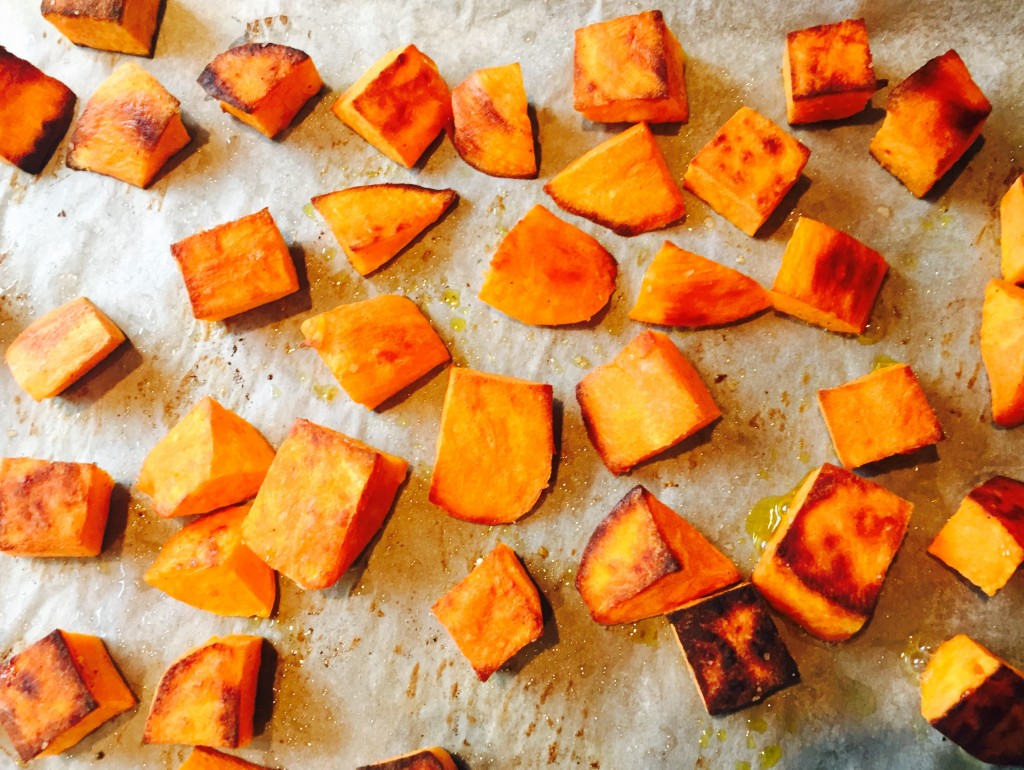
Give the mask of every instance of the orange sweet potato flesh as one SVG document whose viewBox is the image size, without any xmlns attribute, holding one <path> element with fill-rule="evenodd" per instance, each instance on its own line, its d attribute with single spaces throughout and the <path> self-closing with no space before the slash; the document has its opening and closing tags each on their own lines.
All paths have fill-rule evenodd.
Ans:
<svg viewBox="0 0 1024 770">
<path fill-rule="evenodd" d="M 1001 200 L 1000 211 L 1001 270 L 1004 280 L 1016 284 L 1024 283 L 1024 176 L 1020 176 L 1011 186 Z"/>
<path fill-rule="evenodd" d="M 632 236 L 669 225 L 683 217 L 685 210 L 682 194 L 669 169 L 663 155 L 646 123 L 640 123 L 611 138 L 584 154 L 546 184 L 543 190 L 563 209 L 609 228 L 619 235 Z"/>
<path fill-rule="evenodd" d="M 485 681 L 517 652 L 542 634 L 543 626 L 542 610 L 538 591 L 513 550 L 500 543 L 488 556 L 484 557 L 471 573 L 434 604 L 432 610 L 437 619 L 447 630 L 481 681 Z"/>
<path fill-rule="evenodd" d="M 456 367 L 451 369 L 448 389 L 445 397 L 429 494 L 430 501 L 456 518 L 477 523 L 502 524 L 514 522 L 533 508 L 551 479 L 554 444 L 552 406 L 554 393 L 550 385 Z"/>
<path fill-rule="evenodd" d="M 396 757 L 369 765 L 360 766 L 357 770 L 457 770 L 457 766 L 449 753 L 442 748 L 436 746 L 415 751 Z"/>
<path fill-rule="evenodd" d="M 248 762 L 236 757 L 205 747 L 197 746 L 178 770 L 267 770 L 263 766 Z"/>
<path fill-rule="evenodd" d="M 167 669 L 157 686 L 146 722 L 143 739 L 145 744 L 184 744 L 226 748 L 239 748 L 248 744 L 252 737 L 255 699 L 263 642 L 262 636 L 231 635 L 224 637 L 213 637 L 206 644 L 187 653 Z"/>
<path fill-rule="evenodd" d="M 29 62 L 21 59 L 0 46 L 0 123 L 4 128 L 0 138 L 0 158 L 32 174 L 40 173 L 50 158 L 69 127 L 74 114 L 75 94 L 59 80 L 48 76 Z"/>
<path fill-rule="evenodd" d="M 43 16 L 75 44 L 103 50 L 118 52 L 141 56 L 152 56 L 153 52 L 159 11 L 161 4 L 160 0 L 42 0 L 41 10 Z"/>
<path fill-rule="evenodd" d="M 682 249 L 666 241 L 654 257 L 644 276 L 638 297 L 628 316 L 633 320 L 661 325 L 697 328 L 733 323 L 758 313 L 770 306 L 769 295 L 756 281 L 735 270 Z"/>
<path fill-rule="evenodd" d="M 1007 428 L 1019 425 L 1024 421 L 1024 289 L 1007 282 L 994 279 L 986 286 L 980 333 L 981 354 L 988 376 L 991 395 L 993 419 L 996 424 Z"/>
<path fill-rule="evenodd" d="M 588 321 L 607 304 L 614 291 L 617 269 L 614 259 L 594 238 L 556 216 L 538 203 L 506 235 L 492 259 L 479 294 L 481 300 L 523 323 L 547 326 L 570 324 Z"/>
</svg>

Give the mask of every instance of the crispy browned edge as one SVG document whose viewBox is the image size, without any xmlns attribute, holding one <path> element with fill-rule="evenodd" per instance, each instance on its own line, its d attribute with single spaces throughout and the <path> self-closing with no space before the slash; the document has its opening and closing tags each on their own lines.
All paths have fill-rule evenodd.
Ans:
<svg viewBox="0 0 1024 770">
<path fill-rule="evenodd" d="M 829 86 L 793 96 L 794 102 L 800 102 L 828 95 L 870 90 L 875 91 L 882 87 L 877 79 L 873 80 L 869 83 L 855 83 L 845 79 L 840 75 L 836 75 L 829 82 Z M 866 23 L 863 17 L 848 19 L 839 22 L 823 24 L 789 32 L 786 37 L 786 44 L 787 48 L 802 35 L 810 34 L 817 35 L 830 30 L 850 23 L 857 24 L 865 30 L 865 41 L 867 41 Z M 873 57 L 868 46 L 868 59 L 872 74 L 874 76 Z"/>
<path fill-rule="evenodd" d="M 432 770 L 444 770 L 444 765 L 428 748 L 410 754 L 369 765 L 361 765 L 355 770 L 406 770 L 415 766 L 417 770 L 421 767 Z"/>
<path fill-rule="evenodd" d="M 123 17 L 128 0 L 42 0 L 41 11 L 42 15 L 51 14 L 73 17 L 84 17 L 98 20 L 119 22 Z"/>
<path fill-rule="evenodd" d="M 218 65 L 228 58 L 247 57 L 269 48 L 275 49 L 280 57 L 288 59 L 296 66 L 309 58 L 308 54 L 292 47 L 274 43 L 246 43 L 219 54 L 206 66 L 197 80 L 198 84 L 212 97 L 228 104 L 246 113 L 252 113 L 259 105 L 244 101 L 234 93 L 232 83 L 222 78 L 218 71 Z"/>
<path fill-rule="evenodd" d="M 1024 731 L 1024 677 L 1001 661 L 999 667 L 976 689 L 967 693 L 943 715 L 932 722 L 933 727 L 956 743 L 972 755 L 989 763 L 1002 764 L 1024 764 L 1024 739 L 1018 738 L 1015 745 L 1004 745 L 1008 737 L 1021 736 Z"/>
</svg>

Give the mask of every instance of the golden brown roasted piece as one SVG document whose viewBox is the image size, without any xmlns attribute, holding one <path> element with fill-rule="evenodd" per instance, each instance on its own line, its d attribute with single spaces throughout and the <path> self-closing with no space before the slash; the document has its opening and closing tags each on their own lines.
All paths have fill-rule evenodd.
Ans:
<svg viewBox="0 0 1024 770">
<path fill-rule="evenodd" d="M 59 80 L 48 76 L 29 62 L 21 59 L 0 46 L 0 158 L 32 174 L 40 173 L 50 158 L 69 127 L 74 114 L 75 94 Z"/>
</svg>

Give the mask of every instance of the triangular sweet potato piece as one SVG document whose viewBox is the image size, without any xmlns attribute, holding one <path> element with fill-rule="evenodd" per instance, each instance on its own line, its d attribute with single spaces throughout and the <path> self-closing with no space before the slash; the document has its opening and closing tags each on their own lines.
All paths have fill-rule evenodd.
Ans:
<svg viewBox="0 0 1024 770">
<path fill-rule="evenodd" d="M 428 227 L 438 220 L 457 198 L 457 193 L 452 189 L 436 190 L 405 184 L 376 184 L 355 187 L 314 197 L 311 202 L 327 222 L 353 266 L 362 275 L 367 275 L 394 257 Z"/>
<path fill-rule="evenodd" d="M 996 424 L 1005 427 L 1013 427 L 1024 422 L 1024 289 L 1005 281 L 992 279 L 986 288 L 980 333 L 981 356 L 987 370 L 991 392 L 993 419 Z"/>
<path fill-rule="evenodd" d="M 697 328 L 731 323 L 748 317 L 770 306 L 769 295 L 756 281 L 735 270 L 677 247 L 667 240 L 653 259 L 644 276 L 637 301 L 628 314 L 631 319 L 647 323 Z"/>
</svg>

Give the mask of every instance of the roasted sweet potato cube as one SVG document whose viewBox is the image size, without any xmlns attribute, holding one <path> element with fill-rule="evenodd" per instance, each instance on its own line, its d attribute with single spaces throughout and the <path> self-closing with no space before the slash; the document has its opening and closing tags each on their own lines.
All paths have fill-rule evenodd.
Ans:
<svg viewBox="0 0 1024 770">
<path fill-rule="evenodd" d="M 5 353 L 5 359 L 16 382 L 37 402 L 58 395 L 81 378 L 105 358 L 125 340 L 123 333 L 104 313 L 85 297 L 81 297 L 45 314 L 31 323 L 10 345 Z"/>
<path fill-rule="evenodd" d="M 786 249 L 772 288 L 772 302 L 776 310 L 833 331 L 854 334 L 863 333 L 882 282 L 888 270 L 888 264 L 881 255 L 845 233 L 820 222 L 800 216 Z"/>
<path fill-rule="evenodd" d="M 136 701 L 111 659 L 102 641 L 98 637 L 56 630 L 17 654 L 0 668 L 0 723 L 23 762 L 37 757 L 57 755 L 78 743 L 84 737 L 111 719 L 134 706 Z"/>
<path fill-rule="evenodd" d="M 788 33 L 783 56 L 783 73 L 788 123 L 799 124 L 844 119 L 862 111 L 878 87 L 872 63 L 866 26 L 863 19 L 848 19 L 840 22 L 816 26 Z"/>
<path fill-rule="evenodd" d="M 892 456 L 912 452 L 943 440 L 943 431 L 911 367 L 898 363 L 883 367 L 843 385 L 818 392 L 818 403 L 840 462 L 847 468 L 854 468 Z"/>
<path fill-rule="evenodd" d="M 210 96 L 218 100 L 222 109 L 270 138 L 275 137 L 288 126 L 306 103 L 321 89 L 323 84 L 311 58 L 303 51 L 283 45 L 271 43 L 245 43 L 216 56 L 200 75 L 198 82 Z"/>
<path fill-rule="evenodd" d="M 244 617 L 270 617 L 278 594 L 274 571 L 259 559 L 241 541 L 241 525 L 251 506 L 245 505 L 227 508 L 199 519 L 183 527 L 165 543 L 155 561 L 145 573 L 144 578 L 148 584 L 191 606 L 220 615 Z"/>
<path fill-rule="evenodd" d="M 354 268 L 365 277 L 397 255 L 417 237 L 440 218 L 457 200 L 458 194 L 452 189 L 437 190 L 406 184 L 377 184 L 355 187 L 314 197 L 312 203 L 326 221 Z"/>
<path fill-rule="evenodd" d="M 936 649 L 921 676 L 921 713 L 932 726 L 967 752 L 985 762 L 1002 765 L 1022 765 L 1024 759 L 1024 672 L 998 657 L 964 634 L 959 634 L 945 642 Z"/>
<path fill-rule="evenodd" d="M 491 176 L 517 178 L 535 178 L 538 172 L 532 123 L 528 111 L 528 104 L 520 64 L 513 64 L 477 70 L 452 90 L 453 127 L 452 139 L 457 152 L 469 165 Z"/>
<path fill-rule="evenodd" d="M 179 103 L 157 80 L 138 64 L 130 62 L 121 65 L 103 82 L 87 103 L 71 135 L 66 163 L 69 168 L 91 171 L 113 177 L 142 188 L 147 187 L 171 157 L 188 145 L 191 139 L 181 119 Z"/>
<path fill-rule="evenodd" d="M 197 234 L 171 245 L 171 251 L 180 268 L 193 310 L 194 317 L 199 320 L 216 321 L 233 316 L 292 294 L 300 288 L 289 248 L 267 208 L 255 213 Z"/>
<path fill-rule="evenodd" d="M 449 383 L 443 406 L 435 460 L 429 493 L 429 500 L 457 519 L 486 524 L 502 524 L 514 522 L 533 508 L 551 479 L 554 450 L 553 391 L 550 385 L 462 368 L 451 368 Z"/>
<path fill-rule="evenodd" d="M 211 397 L 205 397 L 153 447 L 145 459 L 137 481 L 138 490 L 151 497 L 154 510 L 161 518 L 205 513 L 252 498 L 259 489 L 274 457 L 274 451 L 264 437 L 247 421 L 222 406 Z"/>
<path fill-rule="evenodd" d="M 739 581 L 740 575 L 735 566 L 691 525 L 642 486 L 635 486 L 598 525 L 585 547 L 575 583 L 595 622 L 606 624 L 626 623 L 674 611 L 695 600 Z"/>
<path fill-rule="evenodd" d="M 798 683 L 800 678 L 797 666 L 780 636 L 765 601 L 751 583 L 745 583 L 699 600 L 670 615 L 669 619 L 684 654 L 685 659 L 709 715 L 718 715 L 748 707 L 785 688 Z"/>
<path fill-rule="evenodd" d="M 872 613 L 889 567 L 904 537 L 912 510 L 912 504 L 874 483 L 836 466 L 826 463 L 803 482 L 790 505 L 787 516 L 773 534 L 753 572 L 752 580 L 771 605 L 816 637 L 831 642 L 843 641 L 859 631 Z"/>
<path fill-rule="evenodd" d="M 32 174 L 41 173 L 72 121 L 76 99 L 74 93 L 60 81 L 47 75 L 30 63 L 16 56 L 0 45 L 0 158 Z"/>
<path fill-rule="evenodd" d="M 607 227 L 620 235 L 631 236 L 663 227 L 683 217 L 685 210 L 683 198 L 652 133 L 645 123 L 641 123 L 611 138 L 584 154 L 546 184 L 543 189 L 562 209 Z"/>
<path fill-rule="evenodd" d="M 656 331 L 645 331 L 638 335 L 610 362 L 595 368 L 577 385 L 576 393 L 588 434 L 606 466 L 615 474 L 625 473 L 639 463 L 677 444 L 720 417 L 721 413 L 696 370 L 666 335 Z"/>
<path fill-rule="evenodd" d="M 300 418 L 294 424 L 278 452 L 243 526 L 243 541 L 257 556 L 305 589 L 320 589 L 332 586 L 365 548 L 381 527 L 407 471 L 407 462 L 342 434 Z"/>
<path fill-rule="evenodd" d="M 410 299 L 398 295 L 385 295 L 341 306 L 308 319 L 302 323 L 301 330 L 307 344 L 317 352 L 353 401 L 372 409 L 450 359 L 447 349 L 425 316 Z"/>
<path fill-rule="evenodd" d="M 594 238 L 537 204 L 506 235 L 492 259 L 479 294 L 481 300 L 523 323 L 550 326 L 588 321 L 607 304 L 615 288 L 617 265 L 606 249 Z"/>
<path fill-rule="evenodd" d="M 457 770 L 455 763 L 447 751 L 440 747 L 433 747 L 419 750 L 369 765 L 360 766 L 357 770 Z"/>
<path fill-rule="evenodd" d="M 178 770 L 267 770 L 263 766 L 257 765 L 207 747 L 197 746 Z"/>
<path fill-rule="evenodd" d="M 991 597 L 1003 587 L 1024 560 L 1024 483 L 1004 476 L 995 476 L 970 492 L 928 547 L 928 552 L 939 559 Z"/>
<path fill-rule="evenodd" d="M 870 151 L 882 166 L 899 180 L 917 197 L 923 197 L 956 163 L 977 139 L 991 110 L 991 104 L 972 79 L 964 63 L 954 50 L 932 59 L 891 90 L 886 103 L 886 118 L 870 144 Z"/>
<path fill-rule="evenodd" d="M 661 11 L 653 10 L 596 23 L 576 30 L 573 78 L 574 108 L 589 119 L 598 122 L 685 122 L 689 119 L 685 78 L 685 55 L 676 37 L 666 25 Z"/>
<path fill-rule="evenodd" d="M 364 75 L 345 91 L 332 108 L 335 115 L 372 145 L 396 162 L 406 167 L 412 167 L 440 133 L 450 125 L 452 117 L 451 93 L 433 61 L 413 45 L 384 54 Z"/>
<path fill-rule="evenodd" d="M 628 316 L 633 320 L 655 324 L 696 328 L 733 323 L 760 312 L 770 306 L 769 295 L 756 281 L 733 269 L 679 248 L 667 240 L 654 257 L 644 276 L 638 297 Z"/>
<path fill-rule="evenodd" d="M 160 0 L 42 0 L 41 8 L 42 16 L 76 45 L 146 57 L 152 56 L 155 44 L 158 16 L 161 4 Z"/>
<path fill-rule="evenodd" d="M 993 419 L 996 424 L 1007 428 L 1019 425 L 1024 421 L 1024 289 L 1005 281 L 992 279 L 986 287 L 980 334 L 981 354 L 988 376 L 991 395 Z"/>
<path fill-rule="evenodd" d="M 446 629 L 481 681 L 485 681 L 523 647 L 539 638 L 543 629 L 542 610 L 538 591 L 513 550 L 500 543 L 492 552 L 482 559 L 472 571 L 433 605 L 432 610 L 437 619 Z"/>
<path fill-rule="evenodd" d="M 58 462 L 26 458 L 2 458 L 0 462 L 0 551 L 15 556 L 46 557 L 87 557 L 100 555 L 107 522 L 111 495 L 114 483 L 110 475 L 94 464 Z"/>
<path fill-rule="evenodd" d="M 1000 203 L 1001 243 L 1001 269 L 1004 281 L 1016 284 L 1024 283 L 1024 175 L 1015 181 L 1004 195 Z"/>
<path fill-rule="evenodd" d="M 143 740 L 145 744 L 183 744 L 225 748 L 238 748 L 247 745 L 252 738 L 254 709 L 263 642 L 263 637 L 246 635 L 231 635 L 223 637 L 213 637 L 203 645 L 188 652 L 169 667 L 159 681 L 145 725 Z"/>
<path fill-rule="evenodd" d="M 753 236 L 767 220 L 799 178 L 810 154 L 809 149 L 767 118 L 747 107 L 741 107 L 691 161 L 683 177 L 684 186 L 748 235 Z"/>
</svg>

